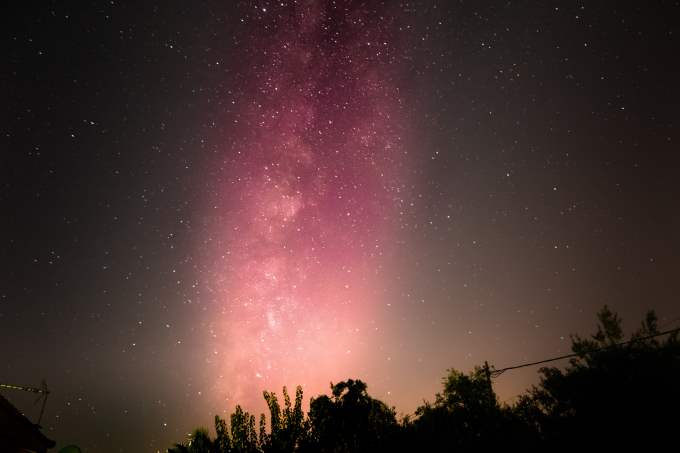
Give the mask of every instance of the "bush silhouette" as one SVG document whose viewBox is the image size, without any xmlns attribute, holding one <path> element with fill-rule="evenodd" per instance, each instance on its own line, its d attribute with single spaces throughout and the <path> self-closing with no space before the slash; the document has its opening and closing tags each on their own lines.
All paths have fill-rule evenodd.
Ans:
<svg viewBox="0 0 680 453">
<path fill-rule="evenodd" d="M 565 448 L 573 448 L 580 442 L 574 434 L 592 439 L 591 445 L 608 449 L 631 446 L 631 442 L 644 440 L 646 444 L 668 445 L 672 438 L 674 419 L 672 415 L 680 408 L 680 387 L 677 382 L 680 371 L 680 349 L 676 331 L 661 342 L 655 338 L 643 339 L 659 333 L 655 312 L 649 312 L 641 326 L 625 344 L 620 344 L 624 338 L 620 318 L 606 306 L 598 314 L 597 333 L 590 338 L 572 337 L 572 349 L 578 356 L 563 370 L 553 367 L 541 368 L 541 382 L 520 402 L 526 421 L 537 427 L 543 440 L 548 443 L 561 445 Z"/>
<path fill-rule="evenodd" d="M 475 367 L 468 375 L 451 368 L 442 382 L 442 389 L 433 402 L 424 402 L 413 415 L 398 421 L 394 409 L 369 395 L 364 381 L 350 379 L 331 385 L 331 394 L 312 398 L 307 416 L 302 411 L 303 388 L 297 387 L 293 403 L 284 386 L 282 409 L 276 393 L 265 391 L 263 395 L 269 409 L 269 432 L 264 413 L 260 417 L 258 431 L 255 426 L 255 417 L 237 405 L 228 423 L 216 415 L 215 420 L 216 437 L 213 441 L 205 429 L 196 429 L 185 444 L 177 444 L 167 451 L 175 453 L 248 453 L 319 452 L 323 453 L 484 451 L 494 448 L 507 448 L 527 451 L 550 450 L 565 451 L 586 446 L 608 450 L 626 449 L 635 444 L 647 447 L 672 445 L 677 412 L 680 407 L 680 386 L 677 381 L 680 370 L 680 346 L 677 329 L 664 336 L 659 332 L 656 315 L 650 310 L 639 329 L 625 342 L 621 319 L 606 306 L 597 315 L 597 333 L 587 338 L 572 336 L 573 357 L 565 368 L 545 367 L 539 370 L 540 382 L 524 394 L 512 405 L 500 404 L 492 388 L 490 366 Z"/>
</svg>

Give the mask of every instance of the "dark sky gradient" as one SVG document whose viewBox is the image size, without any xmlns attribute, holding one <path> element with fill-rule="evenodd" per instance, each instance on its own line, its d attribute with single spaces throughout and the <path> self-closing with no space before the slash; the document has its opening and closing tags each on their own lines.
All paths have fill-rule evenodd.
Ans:
<svg viewBox="0 0 680 453">
<path fill-rule="evenodd" d="M 435 394 L 448 367 L 466 371 L 486 360 L 498 368 L 568 353 L 570 334 L 593 332 L 596 312 L 605 303 L 620 313 L 631 330 L 647 309 L 656 308 L 663 328 L 679 324 L 680 257 L 680 88 L 680 3 L 671 1 L 629 2 L 373 2 L 316 0 L 292 2 L 27 2 L 21 7 L 4 5 L 0 81 L 0 382 L 37 386 L 45 378 L 52 391 L 42 425 L 60 447 L 73 442 L 90 452 L 161 451 L 241 401 L 252 411 L 261 411 L 260 390 L 304 384 L 307 397 L 325 391 L 329 382 L 351 377 L 367 380 L 370 393 L 407 414 Z M 536 380 L 535 368 L 505 374 L 494 383 L 502 400 L 510 401 Z M 33 395 L 2 392 L 35 419 Z"/>
</svg>

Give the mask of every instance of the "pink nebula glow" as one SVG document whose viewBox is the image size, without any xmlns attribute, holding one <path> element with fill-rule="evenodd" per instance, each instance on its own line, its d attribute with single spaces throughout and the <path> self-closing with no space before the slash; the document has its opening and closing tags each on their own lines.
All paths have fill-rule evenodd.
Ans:
<svg viewBox="0 0 680 453">
<path fill-rule="evenodd" d="M 405 186 L 401 177 L 405 163 L 403 107 L 398 88 L 391 81 L 396 70 L 394 49 L 390 40 L 390 24 L 377 18 L 375 11 L 329 7 L 322 2 L 307 2 L 307 6 L 290 7 L 272 20 L 273 36 L 264 36 L 249 49 L 248 74 L 239 107 L 234 135 L 225 140 L 224 151 L 214 163 L 215 195 L 211 205 L 208 247 L 205 257 L 205 285 L 211 290 L 210 327 L 220 369 L 215 384 L 217 391 L 245 404 L 260 398 L 261 391 L 300 384 L 312 392 L 325 391 L 329 381 L 361 374 L 383 300 L 387 259 L 393 249 L 396 211 Z"/>
</svg>

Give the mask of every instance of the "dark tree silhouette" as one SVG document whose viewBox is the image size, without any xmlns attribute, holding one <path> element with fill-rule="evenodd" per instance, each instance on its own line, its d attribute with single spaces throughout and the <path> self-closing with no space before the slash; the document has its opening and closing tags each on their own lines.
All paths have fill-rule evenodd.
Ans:
<svg viewBox="0 0 680 453">
<path fill-rule="evenodd" d="M 216 451 L 219 453 L 224 453 L 233 451 L 232 441 L 229 432 L 226 421 L 222 419 L 217 415 L 216 415 L 214 420 L 215 424 L 216 434 L 216 438 L 214 443 Z"/>
<path fill-rule="evenodd" d="M 174 453 L 304 453 L 421 452 L 439 452 L 505 449 L 528 451 L 550 450 L 565 451 L 586 446 L 610 451 L 643 444 L 645 449 L 672 444 L 680 401 L 680 386 L 677 382 L 680 371 L 680 344 L 677 331 L 661 338 L 654 312 L 649 312 L 639 329 L 626 342 L 620 318 L 605 306 L 599 313 L 596 333 L 588 338 L 572 336 L 572 346 L 575 356 L 563 370 L 553 367 L 540 368 L 540 383 L 519 398 L 514 405 L 500 404 L 492 388 L 488 364 L 467 374 L 451 369 L 443 380 L 442 392 L 436 395 L 434 402 L 425 402 L 412 417 L 408 416 L 397 422 L 394 409 L 369 396 L 365 382 L 350 379 L 331 386 L 331 394 L 312 398 L 307 418 L 302 409 L 303 390 L 298 386 L 293 403 L 284 386 L 282 408 L 275 392 L 262 392 L 270 413 L 269 431 L 264 413 L 260 417 L 258 434 L 254 417 L 237 405 L 228 423 L 216 415 L 215 420 L 216 437 L 212 441 L 206 429 L 195 429 L 186 444 L 177 444 L 167 451 Z"/>
<path fill-rule="evenodd" d="M 303 451 L 332 452 L 336 453 L 347 452 L 357 452 L 382 451 L 390 444 L 399 428 L 394 411 L 382 402 L 369 396 L 367 392 L 367 386 L 363 381 L 350 379 L 331 386 L 332 393 L 330 397 L 325 395 L 312 399 L 310 403 L 309 420 L 311 431 L 306 443 L 303 447 Z"/>
<path fill-rule="evenodd" d="M 276 394 L 264 391 L 264 397 L 270 409 L 270 433 L 267 430 L 265 414 L 261 414 L 259 424 L 259 436 L 255 426 L 255 416 L 245 411 L 238 405 L 230 416 L 229 427 L 226 421 L 218 416 L 214 416 L 216 438 L 212 441 L 207 430 L 202 428 L 197 429 L 190 435 L 186 444 L 178 443 L 167 451 L 171 453 L 261 453 L 292 452 L 297 450 L 302 439 L 307 435 L 309 428 L 302 409 L 302 401 L 303 395 L 301 386 L 296 389 L 294 406 L 284 386 L 283 390 L 284 402 L 284 410 L 280 408 Z"/>
<path fill-rule="evenodd" d="M 512 443 L 521 445 L 525 449 L 531 445 L 532 433 L 519 417 L 515 415 L 510 407 L 500 405 L 491 385 L 488 367 L 476 367 L 471 373 L 465 374 L 453 369 L 449 370 L 449 374 L 443 379 L 443 392 L 436 395 L 435 403 L 427 402 L 416 410 L 416 416 L 407 427 L 407 437 L 411 451 L 417 450 L 438 452 L 449 451 L 466 451 L 474 449 L 489 449 Z"/>
<path fill-rule="evenodd" d="M 607 449 L 626 448 L 637 442 L 643 442 L 647 445 L 669 445 L 673 439 L 674 427 L 680 402 L 680 386 L 677 379 L 680 374 L 680 345 L 676 331 L 664 341 L 645 338 L 659 333 L 656 314 L 650 310 L 639 329 L 631 337 L 631 341 L 623 344 L 624 336 L 620 318 L 606 306 L 598 314 L 597 333 L 590 338 L 572 337 L 572 350 L 578 355 L 564 371 L 553 367 L 541 368 L 541 383 L 521 400 L 518 406 L 527 422 L 537 427 L 544 441 L 567 448 L 573 448 L 580 444 L 580 437 L 592 438 L 591 445 Z"/>
<path fill-rule="evenodd" d="M 293 406 L 290 397 L 285 386 L 283 388 L 284 404 L 285 406 L 282 412 L 275 393 L 264 391 L 263 394 L 270 411 L 270 434 L 266 434 L 265 427 L 264 417 L 261 418 L 260 437 L 264 452 L 290 452 L 295 451 L 302 440 L 307 431 L 308 427 L 305 421 L 302 409 L 302 404 L 303 394 L 302 389 L 299 385 L 296 390 L 295 401 Z"/>
<path fill-rule="evenodd" d="M 260 451 L 260 444 L 255 426 L 255 416 L 250 414 L 237 405 L 234 412 L 231 415 L 231 443 L 232 447 L 231 452 L 238 453 L 255 453 Z"/>
<path fill-rule="evenodd" d="M 171 453 L 216 453 L 215 445 L 212 440 L 211 440 L 207 429 L 203 428 L 198 428 L 189 436 L 189 440 L 188 444 L 177 444 L 172 448 L 167 451 Z"/>
</svg>

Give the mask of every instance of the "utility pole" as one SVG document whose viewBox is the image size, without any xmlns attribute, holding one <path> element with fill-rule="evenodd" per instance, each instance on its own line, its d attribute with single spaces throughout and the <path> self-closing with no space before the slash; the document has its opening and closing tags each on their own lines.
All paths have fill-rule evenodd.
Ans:
<svg viewBox="0 0 680 453">
<path fill-rule="evenodd" d="M 483 370 L 485 375 L 488 387 L 489 397 L 489 402 L 490 402 L 494 399 L 493 396 L 493 391 L 491 377 L 491 373 L 489 365 L 487 361 L 485 361 L 484 364 Z"/>
</svg>

